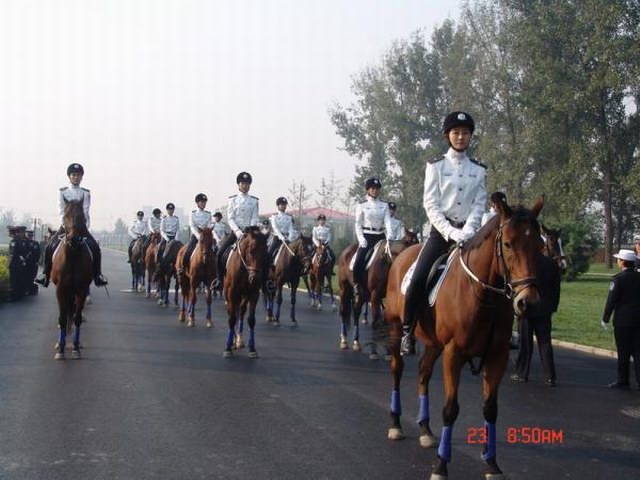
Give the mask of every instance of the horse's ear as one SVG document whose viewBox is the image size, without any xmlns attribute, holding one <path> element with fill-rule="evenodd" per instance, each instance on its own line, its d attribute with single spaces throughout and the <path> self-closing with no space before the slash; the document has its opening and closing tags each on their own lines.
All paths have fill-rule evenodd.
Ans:
<svg viewBox="0 0 640 480">
<path fill-rule="evenodd" d="M 544 195 L 540 195 L 531 209 L 531 210 L 536 218 L 537 217 L 542 209 L 544 205 Z"/>
<path fill-rule="evenodd" d="M 549 233 L 549 229 L 544 225 L 544 223 L 539 224 L 541 225 L 541 229 L 544 234 L 548 234 Z"/>
<path fill-rule="evenodd" d="M 203 231 L 203 229 L 199 227 L 197 227 L 197 231 L 200 233 L 204 232 Z"/>
</svg>

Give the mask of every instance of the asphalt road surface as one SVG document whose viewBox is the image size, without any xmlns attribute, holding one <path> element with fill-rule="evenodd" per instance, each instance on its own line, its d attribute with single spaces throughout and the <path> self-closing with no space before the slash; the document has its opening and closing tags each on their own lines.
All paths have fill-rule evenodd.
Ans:
<svg viewBox="0 0 640 480">
<path fill-rule="evenodd" d="M 87 321 L 82 330 L 83 360 L 53 361 L 53 346 L 57 338 L 57 317 L 53 287 L 17 303 L 0 305 L 0 479 L 216 479 L 427 479 L 437 456 L 435 449 L 423 450 L 418 443 L 416 380 L 417 357 L 409 358 L 402 388 L 404 441 L 387 441 L 391 380 L 385 360 L 371 362 L 365 353 L 338 350 L 338 314 L 312 311 L 303 293 L 298 304 L 298 329 L 290 328 L 286 296 L 282 327 L 267 326 L 260 306 L 255 341 L 260 358 L 252 361 L 242 349 L 231 360 L 222 357 L 227 328 L 221 300 L 214 302 L 214 329 L 205 329 L 203 301 L 198 304 L 195 329 L 178 323 L 175 309 L 162 309 L 139 294 L 125 291 L 131 282 L 123 254 L 105 251 L 103 268 L 110 281 L 110 298 L 103 289 L 93 289 L 93 303 L 84 311 Z M 555 348 L 559 384 L 555 389 L 544 386 L 537 354 L 529 384 L 514 384 L 505 376 L 499 400 L 498 437 L 498 462 L 508 479 L 640 479 L 640 391 L 611 391 L 603 386 L 615 378 L 615 360 Z M 484 479 L 479 430 L 482 425 L 481 382 L 466 369 L 461 379 L 461 411 L 454 428 L 452 462 L 449 469 L 451 479 Z M 439 362 L 431 389 L 431 425 L 437 436 L 441 428 L 442 388 Z"/>
</svg>

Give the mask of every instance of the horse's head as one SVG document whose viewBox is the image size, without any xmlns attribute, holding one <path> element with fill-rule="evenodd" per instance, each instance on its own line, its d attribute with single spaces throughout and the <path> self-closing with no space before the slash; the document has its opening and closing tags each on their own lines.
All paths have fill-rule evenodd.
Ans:
<svg viewBox="0 0 640 480">
<path fill-rule="evenodd" d="M 495 243 L 495 248 L 498 272 L 504 279 L 505 287 L 513 302 L 514 311 L 518 316 L 526 313 L 529 305 L 537 303 L 540 299 L 536 286 L 537 278 L 537 260 L 543 243 L 539 234 L 540 228 L 537 218 L 544 204 L 544 200 L 541 196 L 530 209 L 519 206 L 512 209 L 504 200 L 496 204 L 496 211 L 500 214 L 494 218 L 498 222 Z"/>
<path fill-rule="evenodd" d="M 402 239 L 401 240 L 407 247 L 415 244 L 419 243 L 419 241 L 417 233 L 412 231 L 405 228 L 404 231 L 404 235 Z"/>
<path fill-rule="evenodd" d="M 310 268 L 311 259 L 315 251 L 315 247 L 311 237 L 301 234 L 291 245 L 292 250 L 296 256 L 300 259 L 303 265 L 306 269 Z"/>
<path fill-rule="evenodd" d="M 200 252 L 200 255 L 203 263 L 206 263 L 207 259 L 207 255 L 212 254 L 212 251 L 214 242 L 213 233 L 212 234 L 213 229 L 209 227 L 197 228 L 200 236 L 197 246 Z"/>
<path fill-rule="evenodd" d="M 160 242 L 162 238 L 160 232 L 152 232 L 149 239 L 151 245 L 155 245 L 159 243 Z"/>
<path fill-rule="evenodd" d="M 555 260 L 562 275 L 565 273 L 568 265 L 562 246 L 562 241 L 560 237 L 561 233 L 561 229 L 549 229 L 543 224 L 541 224 L 541 230 L 544 241 L 543 254 Z"/>
<path fill-rule="evenodd" d="M 255 226 L 245 228 L 243 232 L 243 237 L 239 243 L 238 248 L 242 262 L 249 275 L 249 282 L 252 286 L 260 282 L 263 269 L 266 263 L 267 254 L 267 237 L 261 233 L 259 227 Z"/>
<path fill-rule="evenodd" d="M 87 236 L 88 234 L 82 201 L 66 201 L 63 220 L 63 224 L 67 241 L 72 243 L 76 243 L 83 237 Z"/>
</svg>

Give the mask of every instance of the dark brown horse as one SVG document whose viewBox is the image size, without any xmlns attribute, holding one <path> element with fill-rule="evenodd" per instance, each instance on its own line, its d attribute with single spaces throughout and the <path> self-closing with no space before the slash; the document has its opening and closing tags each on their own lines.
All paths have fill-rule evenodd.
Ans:
<svg viewBox="0 0 640 480">
<path fill-rule="evenodd" d="M 179 282 L 177 273 L 176 264 L 178 253 L 184 244 L 178 240 L 173 240 L 167 243 L 162 259 L 156 269 L 156 278 L 159 294 L 158 304 L 163 307 L 167 307 L 169 303 L 169 292 L 171 284 L 173 278 L 175 287 L 174 294 L 174 306 L 179 308 L 178 300 L 179 286 Z"/>
<path fill-rule="evenodd" d="M 92 258 L 88 245 L 84 242 L 88 234 L 84 215 L 82 202 L 71 201 L 66 204 L 63 222 L 64 230 L 64 237 L 53 256 L 52 262 L 51 279 L 56 286 L 56 294 L 59 310 L 59 338 L 54 359 L 59 360 L 65 359 L 66 335 L 71 332 L 73 326 L 75 326 L 75 331 L 73 343 L 72 358 L 80 359 L 80 326 L 82 322 L 82 314 L 89 286 L 92 280 Z"/>
<path fill-rule="evenodd" d="M 145 270 L 144 263 L 145 253 L 144 249 L 145 237 L 140 235 L 135 241 L 132 248 L 131 261 L 131 271 L 132 275 L 131 290 L 134 292 L 143 291 L 145 279 Z"/>
<path fill-rule="evenodd" d="M 161 236 L 159 232 L 152 232 L 149 238 L 149 243 L 146 249 L 144 259 L 145 271 L 146 269 L 147 286 L 145 298 L 150 298 L 153 280 L 155 276 L 156 266 L 156 258 L 159 244 L 161 240 Z"/>
<path fill-rule="evenodd" d="M 541 226 L 542 235 L 545 243 L 543 249 L 543 254 L 555 260 L 557 264 L 561 274 L 565 273 L 568 267 L 567 260 L 562 247 L 562 241 L 560 237 L 562 231 L 558 229 L 549 229 L 543 223 Z"/>
<path fill-rule="evenodd" d="M 311 307 L 322 310 L 323 289 L 326 283 L 330 293 L 331 306 L 333 311 L 337 310 L 332 284 L 333 271 L 335 266 L 335 258 L 326 244 L 320 242 L 320 245 L 316 246 L 315 253 L 312 259 L 310 274 Z"/>
<path fill-rule="evenodd" d="M 459 412 L 458 393 L 461 370 L 468 361 L 475 373 L 483 371 L 483 407 L 486 441 L 482 457 L 487 463 L 486 477 L 494 480 L 503 478 L 496 461 L 497 391 L 509 359 L 509 344 L 514 313 L 524 314 L 529 306 L 539 301 L 536 285 L 536 260 L 542 246 L 540 228 L 536 219 L 543 205 L 541 197 L 529 211 L 523 207 L 510 208 L 505 202 L 497 206 L 498 213 L 462 248 L 455 251 L 437 298 L 429 313 L 426 299 L 419 315 L 416 335 L 426 346 L 419 367 L 419 384 L 418 388 L 420 407 L 418 421 L 421 428 L 420 442 L 423 447 L 435 447 L 436 440 L 429 427 L 429 384 L 435 361 L 444 351 L 443 364 L 445 404 L 443 411 L 443 428 L 438 451 L 438 462 L 431 479 L 448 479 L 447 466 L 451 458 L 451 437 L 453 425 Z M 401 291 L 403 277 L 417 257 L 420 247 L 416 245 L 402 253 L 392 265 L 388 278 L 385 320 L 390 328 L 392 353 L 391 368 L 394 384 L 391 400 L 392 424 L 388 433 L 389 440 L 403 438 L 400 420 L 400 382 L 404 366 L 400 351 L 401 321 L 404 308 L 404 296 Z M 480 357 L 478 368 L 474 367 L 472 360 Z"/>
<path fill-rule="evenodd" d="M 270 277 L 273 281 L 275 286 L 275 291 L 266 291 L 266 298 L 267 320 L 275 326 L 280 326 L 280 319 L 281 307 L 283 299 L 282 291 L 285 283 L 290 287 L 291 303 L 290 316 L 293 326 L 297 326 L 297 322 L 295 314 L 296 297 L 301 275 L 310 268 L 310 264 L 311 256 L 313 252 L 313 244 L 311 238 L 301 235 L 289 244 L 283 243 L 276 258 L 276 262 L 270 273 Z"/>
<path fill-rule="evenodd" d="M 205 227 L 197 229 L 200 234 L 198 242 L 191 255 L 188 267 L 181 273 L 178 276 L 180 287 L 182 291 L 182 301 L 179 316 L 179 321 L 184 323 L 185 319 L 186 302 L 189 301 L 188 314 L 189 312 L 187 325 L 191 327 L 195 326 L 195 306 L 197 299 L 197 288 L 202 281 L 206 287 L 206 302 L 207 306 L 206 323 L 207 328 L 213 327 L 211 311 L 211 306 L 212 298 L 210 284 L 216 274 L 216 266 L 215 255 L 213 250 L 214 240 L 211 228 Z M 176 262 L 176 267 L 179 272 L 183 266 L 184 255 L 188 245 L 185 245 L 179 250 Z"/>
<path fill-rule="evenodd" d="M 266 236 L 261 233 L 258 227 L 247 227 L 243 233 L 243 237 L 229 254 L 223 292 L 228 316 L 228 335 L 223 356 L 228 358 L 233 356 L 232 350 L 236 337 L 235 329 L 237 321 L 243 318 L 248 308 L 248 315 L 247 322 L 250 329 L 250 334 L 248 344 L 250 358 L 259 358 L 255 346 L 255 310 L 262 284 L 262 280 L 268 254 L 267 249 Z"/>
<path fill-rule="evenodd" d="M 378 358 L 375 342 L 384 335 L 382 319 L 382 301 L 385 295 L 389 267 L 397 256 L 408 247 L 417 243 L 417 235 L 405 229 L 405 235 L 402 240 L 388 242 L 384 241 L 373 254 L 373 258 L 368 263 L 369 267 L 366 273 L 366 281 L 358 298 L 354 297 L 354 285 L 353 272 L 348 268 L 353 256 L 357 252 L 358 245 L 354 243 L 345 248 L 338 258 L 338 276 L 339 286 L 341 327 L 340 340 L 340 348 L 344 350 L 348 349 L 348 332 L 351 321 L 353 325 L 353 349 L 357 351 L 361 350 L 359 324 L 358 320 L 367 302 L 371 302 L 372 318 L 372 325 L 374 341 L 369 343 L 370 347 L 370 358 L 373 360 Z"/>
</svg>

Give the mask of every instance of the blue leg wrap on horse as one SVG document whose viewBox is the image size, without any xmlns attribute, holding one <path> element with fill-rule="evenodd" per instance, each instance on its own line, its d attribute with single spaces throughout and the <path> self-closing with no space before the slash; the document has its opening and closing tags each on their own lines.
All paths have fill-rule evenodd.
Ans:
<svg viewBox="0 0 640 480">
<path fill-rule="evenodd" d="M 481 458 L 486 461 L 496 456 L 496 425 L 485 421 L 485 427 L 487 442 L 485 449 L 482 454 Z"/>
<path fill-rule="evenodd" d="M 65 328 L 61 328 L 59 334 L 59 342 L 58 342 L 61 349 L 64 349 L 64 347 L 66 343 L 66 330 Z"/>
<path fill-rule="evenodd" d="M 235 333 L 233 329 L 229 329 L 226 346 L 230 349 L 233 344 L 233 342 L 235 335 Z"/>
<path fill-rule="evenodd" d="M 255 334 L 254 329 L 250 329 L 249 340 L 249 348 L 252 349 L 255 347 Z"/>
<path fill-rule="evenodd" d="M 80 327 L 78 324 L 75 329 L 74 342 L 74 346 L 77 347 L 79 346 L 80 340 L 79 342 L 80 334 Z"/>
<path fill-rule="evenodd" d="M 341 334 L 346 337 L 347 335 L 347 324 L 346 322 L 342 322 L 341 327 Z"/>
<path fill-rule="evenodd" d="M 451 455 L 451 448 L 452 426 L 443 426 L 442 431 L 441 438 L 438 450 L 438 456 L 443 460 L 450 463 Z"/>
<path fill-rule="evenodd" d="M 419 412 L 417 420 L 418 423 L 429 420 L 429 400 L 428 395 L 419 395 Z"/>
<path fill-rule="evenodd" d="M 396 415 L 401 415 L 401 405 L 400 394 L 399 390 L 394 389 L 392 392 L 391 397 L 391 403 L 390 408 L 392 413 Z"/>
</svg>

